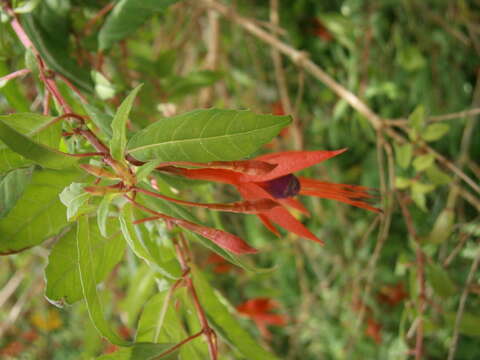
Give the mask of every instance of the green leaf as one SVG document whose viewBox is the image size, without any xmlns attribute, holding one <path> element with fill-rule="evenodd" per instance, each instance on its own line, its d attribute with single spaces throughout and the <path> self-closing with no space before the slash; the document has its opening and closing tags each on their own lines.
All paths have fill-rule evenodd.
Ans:
<svg viewBox="0 0 480 360">
<path fill-rule="evenodd" d="M 82 291 L 78 263 L 76 238 L 77 234 L 77 227 L 75 224 L 54 246 L 48 258 L 48 264 L 45 270 L 46 287 L 45 294 L 49 301 L 59 306 L 63 306 L 63 304 L 72 304 L 82 298 Z M 95 281 L 98 283 L 103 281 L 122 258 L 125 250 L 125 243 L 117 230 L 116 220 L 108 220 L 107 227 L 113 235 L 107 238 L 102 236 L 95 223 L 89 223 L 89 231 L 94 250 L 90 259 L 91 265 L 94 269 L 95 275 Z"/>
<path fill-rule="evenodd" d="M 432 230 L 428 236 L 428 241 L 432 243 L 439 244 L 443 243 L 449 237 L 453 230 L 454 220 L 455 216 L 454 212 L 450 209 L 444 209 L 437 218 L 435 222 Z"/>
<path fill-rule="evenodd" d="M 100 129 L 107 138 L 107 139 L 111 139 L 112 135 L 112 130 L 111 126 L 112 118 L 111 116 L 104 113 L 101 110 L 90 104 L 82 104 L 85 110 L 92 121 L 96 126 L 100 128 Z"/>
<path fill-rule="evenodd" d="M 143 84 L 139 84 L 135 89 L 133 89 L 130 93 L 125 99 L 119 107 L 114 117 L 111 125 L 112 127 L 112 138 L 110 142 L 110 148 L 112 157 L 117 161 L 124 162 L 124 157 L 125 149 L 127 141 L 126 132 L 126 127 L 129 114 L 136 96 Z"/>
<path fill-rule="evenodd" d="M 95 359 L 100 360 L 157 360 L 161 354 L 167 351 L 176 344 L 170 343 L 155 344 L 147 343 L 138 343 L 129 348 L 122 348 L 112 353 L 100 356 Z M 178 349 L 169 354 L 165 356 L 161 356 L 161 360 L 178 360 Z"/>
<path fill-rule="evenodd" d="M 409 124 L 412 128 L 419 132 L 421 131 L 425 122 L 425 110 L 423 105 L 418 105 L 410 115 L 408 118 Z"/>
<path fill-rule="evenodd" d="M 410 179 L 398 176 L 395 179 L 395 187 L 399 189 L 405 189 L 409 187 L 414 182 Z"/>
<path fill-rule="evenodd" d="M 27 34 L 46 63 L 48 67 L 61 74 L 71 81 L 77 88 L 91 94 L 93 93 L 93 84 L 90 78 L 89 71 L 79 66 L 77 62 L 69 55 L 69 35 L 69 21 L 68 16 L 70 11 L 67 2 L 62 2 L 64 6 L 52 7 L 49 1 L 43 1 L 41 6 L 37 7 L 33 13 L 22 16 L 22 23 Z"/>
<path fill-rule="evenodd" d="M 175 299 L 171 298 L 169 303 L 165 305 L 167 291 L 162 291 L 151 298 L 145 306 L 139 321 L 137 333 L 136 337 L 136 341 L 161 342 L 166 342 L 177 343 L 185 339 L 188 335 L 184 329 L 180 315 L 173 305 Z M 201 359 L 196 352 L 193 345 L 194 339 L 180 348 L 181 358 L 190 360 Z M 190 332 L 192 333 L 198 329 L 191 329 Z"/>
<path fill-rule="evenodd" d="M 201 304 L 206 312 L 211 323 L 228 343 L 242 353 L 244 357 L 250 360 L 260 360 L 277 359 L 277 357 L 260 346 L 257 340 L 254 338 L 245 330 L 240 326 L 238 320 L 233 316 L 225 305 L 226 300 L 216 293 L 205 278 L 197 268 L 192 267 L 192 276 L 195 287 L 200 295 L 199 299 Z"/>
<path fill-rule="evenodd" d="M 10 172 L 1 179 L 0 180 L 0 218 L 5 217 L 15 205 L 20 198 L 23 194 L 27 186 L 30 182 L 33 169 L 31 168 L 27 168 L 23 169 L 18 169 Z"/>
<path fill-rule="evenodd" d="M 51 125 L 53 117 L 45 116 L 39 114 L 29 113 L 15 113 L 17 114 L 4 115 L 0 116 L 0 120 L 15 130 L 37 142 L 46 146 L 57 148 L 61 138 L 61 126 L 60 122 Z M 31 165 L 33 161 L 24 157 L 13 151 L 6 145 L 0 141 L 0 172 L 1 173 L 12 170 L 16 168 Z"/>
<path fill-rule="evenodd" d="M 71 220 L 78 215 L 80 209 L 90 197 L 89 193 L 84 191 L 84 186 L 87 184 L 81 183 L 73 183 L 68 186 L 60 193 L 59 197 L 61 201 L 67 208 L 67 220 Z"/>
<path fill-rule="evenodd" d="M 452 178 L 447 174 L 441 170 L 434 164 L 431 165 L 431 166 L 426 169 L 426 174 L 431 183 L 435 185 L 444 185 L 452 182 Z"/>
<path fill-rule="evenodd" d="M 26 158 L 31 160 L 46 168 L 55 169 L 62 169 L 73 166 L 77 160 L 77 159 L 67 156 L 53 149 L 33 141 L 26 136 L 18 132 L 7 124 L 1 117 L 0 119 L 0 138 L 10 149 Z"/>
<path fill-rule="evenodd" d="M 182 273 L 180 266 L 175 258 L 165 259 L 165 254 L 156 254 L 155 247 L 163 253 L 168 253 L 169 249 L 164 246 L 160 246 L 140 237 L 133 224 L 134 219 L 131 204 L 127 203 L 122 208 L 119 218 L 121 230 L 127 242 L 134 253 L 141 258 L 154 269 L 164 276 L 171 279 L 178 279 Z"/>
<path fill-rule="evenodd" d="M 419 172 L 429 168 L 434 162 L 435 158 L 433 154 L 426 154 L 417 157 L 414 159 L 413 164 L 415 170 Z"/>
<path fill-rule="evenodd" d="M 128 152 L 137 159 L 147 161 L 160 159 L 166 161 L 190 161 L 203 162 L 217 160 L 238 160 L 251 154 L 278 134 L 282 128 L 291 122 L 291 116 L 258 115 L 248 110 L 230 110 L 209 109 L 205 110 L 197 110 L 177 116 L 163 119 L 136 133 L 130 140 L 128 144 Z"/>
<path fill-rule="evenodd" d="M 156 211 L 173 217 L 187 220 L 195 223 L 199 223 L 201 222 L 182 206 L 162 199 L 150 197 L 140 193 L 137 193 L 137 201 L 147 206 Z M 221 248 L 211 241 L 207 239 L 190 232 L 191 237 L 207 248 L 221 256 L 231 263 L 240 267 L 246 270 L 259 272 L 265 270 L 261 269 L 256 269 L 248 265 L 237 256 Z M 154 190 L 151 187 L 142 185 L 140 186 L 150 191 Z"/>
<path fill-rule="evenodd" d="M 5 98 L 11 107 L 18 111 L 23 112 L 28 112 L 30 109 L 30 105 L 27 99 L 22 93 L 17 83 L 13 81 L 9 81 L 6 85 L 0 86 L 0 92 Z M 7 67 L 6 61 L 0 59 L 0 77 L 8 74 L 12 71 Z"/>
<path fill-rule="evenodd" d="M 146 179 L 149 174 L 163 161 L 161 160 L 153 160 L 155 161 L 150 161 L 146 163 L 139 167 L 138 168 L 136 172 L 136 178 L 138 182 L 140 182 L 145 179 Z"/>
<path fill-rule="evenodd" d="M 433 124 L 428 126 L 422 134 L 423 139 L 428 142 L 431 142 L 436 141 L 443 137 L 448 132 L 450 128 L 448 124 L 436 123 L 438 124 Z"/>
<path fill-rule="evenodd" d="M 185 77 L 170 75 L 162 82 L 163 88 L 167 89 L 168 97 L 170 100 L 174 100 L 196 92 L 203 87 L 210 86 L 222 78 L 222 73 L 206 70 L 205 70 L 188 73 Z"/>
<path fill-rule="evenodd" d="M 98 270 L 95 266 L 95 260 L 98 243 L 98 239 L 92 233 L 88 217 L 84 215 L 79 217 L 77 225 L 77 235 L 76 233 L 78 267 L 80 275 L 80 280 L 83 296 L 85 300 L 90 318 L 98 332 L 112 343 L 121 346 L 129 346 L 131 343 L 123 339 L 111 329 L 110 323 L 106 318 L 104 308 L 97 285 L 101 281 Z"/>
<path fill-rule="evenodd" d="M 24 194 L 10 212 L 7 217 L 0 219 L 0 254 L 16 252 L 39 244 L 48 238 L 58 234 L 67 224 L 64 205 L 59 201 L 59 193 L 70 183 L 80 178 L 85 175 L 75 171 L 36 170 L 33 175 L 30 183 L 25 190 Z"/>
<path fill-rule="evenodd" d="M 457 289 L 454 283 L 453 283 L 445 269 L 438 265 L 434 264 L 427 264 L 427 277 L 428 281 L 432 287 L 436 294 L 443 298 L 447 298 L 457 293 Z"/>
<path fill-rule="evenodd" d="M 95 84 L 95 91 L 97 95 L 98 95 L 100 99 L 105 100 L 111 99 L 115 94 L 115 88 L 109 80 L 99 72 L 95 71 L 92 71 L 92 77 Z"/>
<path fill-rule="evenodd" d="M 107 228 L 107 223 L 109 212 L 110 203 L 111 203 L 113 199 L 118 195 L 116 194 L 108 194 L 104 195 L 97 209 L 97 222 L 99 229 L 100 233 L 105 237 L 108 237 Z"/>
<path fill-rule="evenodd" d="M 410 188 L 411 192 L 412 198 L 419 208 L 423 210 L 423 211 L 427 211 L 426 204 L 426 200 L 425 195 L 430 192 L 434 190 L 435 186 L 436 185 L 429 184 L 425 184 L 421 183 L 418 181 L 413 181 Z"/>
<path fill-rule="evenodd" d="M 107 50 L 113 45 L 133 33 L 141 26 L 153 15 L 157 12 L 163 12 L 169 6 L 178 0 L 120 0 L 108 16 L 98 35 L 99 49 L 101 51 Z"/>
<path fill-rule="evenodd" d="M 413 148 L 412 144 L 408 143 L 405 144 L 400 146 L 395 146 L 395 152 L 397 160 L 398 165 L 402 168 L 405 169 L 410 165 L 411 157 L 412 159 Z"/>
<path fill-rule="evenodd" d="M 480 316 L 468 312 L 464 312 L 461 319 L 460 324 L 459 330 L 461 334 L 476 337 L 480 337 Z M 450 327 L 453 328 L 456 320 L 456 313 L 445 313 L 445 317 L 448 323 L 450 323 Z"/>
</svg>

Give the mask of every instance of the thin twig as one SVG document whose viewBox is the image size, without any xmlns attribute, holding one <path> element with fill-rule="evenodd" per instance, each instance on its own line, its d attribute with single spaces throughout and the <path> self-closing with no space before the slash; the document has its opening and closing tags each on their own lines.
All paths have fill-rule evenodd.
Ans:
<svg viewBox="0 0 480 360">
<path fill-rule="evenodd" d="M 477 240 L 477 246 L 479 246 L 476 256 L 473 262 L 471 267 L 461 296 L 460 301 L 456 315 L 455 323 L 454 327 L 452 343 L 451 342 L 448 356 L 448 360 L 453 360 L 454 358 L 457 346 L 460 326 L 466 303 L 469 291 L 470 286 L 473 282 L 476 271 L 480 262 L 480 244 Z"/>
</svg>

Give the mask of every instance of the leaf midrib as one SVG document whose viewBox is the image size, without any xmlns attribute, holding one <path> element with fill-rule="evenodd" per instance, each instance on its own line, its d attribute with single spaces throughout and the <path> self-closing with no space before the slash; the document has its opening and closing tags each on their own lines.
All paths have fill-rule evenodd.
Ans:
<svg viewBox="0 0 480 360">
<path fill-rule="evenodd" d="M 277 123 L 269 126 L 241 132 L 236 132 L 232 134 L 226 134 L 214 136 L 200 137 L 191 138 L 183 139 L 179 139 L 171 140 L 163 142 L 151 144 L 138 147 L 128 150 L 127 153 L 131 153 L 147 149 L 165 145 L 170 144 L 188 143 L 189 142 L 198 141 L 199 139 L 206 140 L 212 140 L 225 138 L 243 135 L 246 135 L 272 128 L 282 126 L 284 123 Z"/>
</svg>

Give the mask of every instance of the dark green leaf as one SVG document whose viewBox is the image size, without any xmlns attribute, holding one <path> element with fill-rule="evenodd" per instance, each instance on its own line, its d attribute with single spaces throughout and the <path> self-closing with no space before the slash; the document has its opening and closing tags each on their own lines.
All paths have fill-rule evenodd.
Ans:
<svg viewBox="0 0 480 360">
<path fill-rule="evenodd" d="M 152 16 L 157 12 L 162 12 L 169 6 L 178 0 L 144 0 L 140 1 L 136 0 L 120 0 L 107 18 L 98 35 L 99 47 L 101 51 L 108 49 L 117 42 L 125 38 L 134 32 Z"/>
<path fill-rule="evenodd" d="M 66 304 L 71 304 L 83 298 L 78 265 L 76 237 L 77 233 L 76 224 L 54 245 L 48 259 L 48 264 L 45 269 L 46 287 L 45 294 L 49 301 L 59 306 Z M 94 270 L 97 283 L 103 281 L 111 271 L 116 264 L 122 259 L 125 248 L 125 243 L 117 230 L 116 222 L 112 219 L 107 223 L 110 233 L 115 234 L 108 238 L 103 237 L 99 232 L 98 228 L 93 222 L 89 224 L 90 232 L 94 250 L 91 259 Z"/>
<path fill-rule="evenodd" d="M 222 298 L 219 294 L 215 292 L 208 282 L 198 269 L 192 267 L 192 275 L 195 287 L 200 295 L 199 299 L 201 304 L 206 312 L 210 321 L 228 343 L 242 353 L 244 357 L 250 360 L 260 360 L 277 359 L 277 357 L 260 346 L 257 340 L 252 337 L 249 333 L 240 326 L 237 319 L 233 316 L 225 305 L 226 299 Z"/>
<path fill-rule="evenodd" d="M 27 34 L 44 60 L 50 68 L 64 76 L 80 89 L 88 93 L 93 93 L 93 84 L 90 78 L 89 71 L 79 66 L 75 60 L 71 58 L 68 49 L 68 10 L 60 12 L 45 1 L 37 8 L 33 14 L 29 14 L 22 16 L 23 24 Z"/>
<path fill-rule="evenodd" d="M 4 254 L 12 252 L 17 252 L 22 250 L 39 244 L 48 238 L 58 234 L 67 224 L 64 205 L 59 201 L 59 194 L 67 185 L 83 176 L 83 175 L 76 171 L 71 171 L 37 170 L 33 175 L 31 181 L 24 194 L 11 211 L 8 216 L 0 220 L 0 254 Z"/>
<path fill-rule="evenodd" d="M 142 84 L 131 91 L 129 95 L 127 96 L 119 107 L 113 119 L 111 124 L 112 128 L 112 138 L 110 142 L 110 149 L 112 157 L 117 161 L 124 162 L 124 157 L 125 149 L 127 141 L 126 132 L 126 128 L 129 114 L 136 96 L 138 92 L 142 86 Z"/>
<path fill-rule="evenodd" d="M 469 336 L 480 337 L 480 316 L 467 312 L 463 312 L 461 320 L 459 329 L 461 334 L 467 335 Z M 456 321 L 456 313 L 445 313 L 445 317 L 448 323 L 450 323 L 450 326 L 452 329 Z"/>
<path fill-rule="evenodd" d="M 128 144 L 128 152 L 136 158 L 143 161 L 161 159 L 165 161 L 190 161 L 203 162 L 217 160 L 238 160 L 250 155 L 262 145 L 268 142 L 279 133 L 282 128 L 290 123 L 292 119 L 288 116 L 259 115 L 247 110 L 229 110 L 209 109 L 207 110 L 197 110 L 177 116 L 163 119 L 136 133 L 130 140 Z"/>
<path fill-rule="evenodd" d="M 30 182 L 33 169 L 31 168 L 26 168 L 24 169 L 18 169 L 10 172 L 5 175 L 0 181 L 0 218 L 5 217 L 14 206 L 23 194 L 27 186 Z"/>
<path fill-rule="evenodd" d="M 83 296 L 86 302 L 89 315 L 93 323 L 100 334 L 108 339 L 112 343 L 121 346 L 129 346 L 131 343 L 123 339 L 116 333 L 112 329 L 109 321 L 105 318 L 105 313 L 97 285 L 100 281 L 100 274 L 98 270 L 95 266 L 95 260 L 98 243 L 98 239 L 92 234 L 92 229 L 89 225 L 89 218 L 85 215 L 78 218 L 76 240 L 77 244 L 78 268 L 79 270 Z"/>
</svg>

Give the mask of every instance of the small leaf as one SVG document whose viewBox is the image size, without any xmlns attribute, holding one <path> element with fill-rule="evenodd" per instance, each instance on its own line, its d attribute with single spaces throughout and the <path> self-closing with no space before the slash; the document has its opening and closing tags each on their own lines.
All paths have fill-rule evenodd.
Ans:
<svg viewBox="0 0 480 360">
<path fill-rule="evenodd" d="M 99 229 L 100 232 L 103 237 L 108 237 L 107 228 L 107 223 L 109 212 L 109 207 L 112 200 L 118 195 L 114 194 L 106 194 L 102 199 L 97 210 L 97 222 Z"/>
<path fill-rule="evenodd" d="M 62 169 L 71 167 L 76 163 L 77 159 L 64 155 L 55 150 L 33 141 L 26 136 L 18 132 L 6 124 L 3 119 L 0 118 L 0 138 L 10 149 L 26 158 L 31 160 L 46 168 L 55 169 Z"/>
<path fill-rule="evenodd" d="M 80 183 L 72 183 L 61 192 L 59 196 L 61 201 L 67 208 L 67 220 L 71 220 L 78 215 L 80 209 L 90 197 L 90 194 L 84 190 L 86 184 Z"/>
<path fill-rule="evenodd" d="M 156 344 L 150 343 L 135 343 L 132 347 L 126 348 L 121 348 L 115 352 L 97 357 L 96 360 L 166 360 L 178 360 L 178 348 L 167 355 L 159 357 L 161 355 L 165 352 L 172 348 L 176 344 L 172 343 L 161 343 Z"/>
<path fill-rule="evenodd" d="M 291 116 L 258 115 L 248 110 L 235 111 L 237 110 L 202 109 L 169 118 L 165 118 L 151 125 L 136 133 L 130 140 L 128 144 L 128 152 L 134 157 L 143 161 L 157 160 L 170 161 L 183 161 L 204 162 L 218 160 L 237 160 L 250 155 L 262 145 L 268 142 L 279 133 L 282 128 L 291 122 Z"/>
<path fill-rule="evenodd" d="M 64 304 L 72 304 L 82 298 L 82 292 L 78 264 L 76 239 L 77 233 L 76 224 L 65 235 L 60 238 L 51 251 L 48 258 L 48 264 L 45 270 L 46 287 L 45 294 L 49 301 L 60 307 Z M 117 231 L 116 221 L 112 219 L 107 222 L 107 227 L 112 235 L 106 238 L 101 235 L 95 223 L 89 223 L 90 235 L 95 249 L 90 260 L 95 270 L 96 278 L 97 283 L 102 282 L 112 270 L 121 260 L 125 251 L 125 243 L 123 239 Z"/>
<path fill-rule="evenodd" d="M 417 132 L 421 132 L 425 122 L 425 110 L 423 105 L 418 105 L 410 115 L 408 118 L 409 125 Z"/>
<path fill-rule="evenodd" d="M 124 162 L 124 157 L 125 149 L 127 141 L 126 132 L 126 127 L 128 119 L 129 114 L 136 96 L 142 85 L 141 84 L 132 90 L 119 107 L 112 121 L 112 138 L 110 142 L 111 154 L 114 159 L 121 162 Z"/>
<path fill-rule="evenodd" d="M 1 179 L 0 180 L 0 218 L 5 217 L 15 205 L 20 198 L 23 194 L 27 186 L 30 182 L 33 169 L 31 168 L 27 168 L 23 169 L 18 169 L 10 172 Z"/>
<path fill-rule="evenodd" d="M 438 124 L 433 124 L 428 126 L 422 134 L 423 139 L 428 142 L 431 142 L 436 141 L 443 137 L 449 130 L 450 128 L 448 124 L 436 123 Z"/>
<path fill-rule="evenodd" d="M 445 269 L 435 264 L 428 264 L 427 267 L 427 278 L 429 282 L 436 294 L 443 298 L 447 298 L 457 293 L 456 285 L 453 283 Z"/>
<path fill-rule="evenodd" d="M 409 187 L 413 182 L 411 179 L 405 178 L 398 176 L 395 179 L 395 184 L 396 188 L 401 189 L 405 189 Z"/>
<path fill-rule="evenodd" d="M 162 163 L 162 160 L 153 160 L 155 161 L 150 161 L 146 163 L 139 167 L 138 168 L 136 172 L 136 178 L 138 182 L 140 182 L 145 179 L 146 179 L 149 174 L 161 163 Z"/>
<path fill-rule="evenodd" d="M 436 220 L 434 224 L 433 228 L 431 232 L 428 236 L 428 241 L 436 244 L 440 244 L 447 240 L 451 233 L 452 233 L 455 215 L 453 211 L 449 209 L 444 209 L 439 215 Z"/>
<path fill-rule="evenodd" d="M 434 163 L 435 159 L 434 155 L 432 154 L 426 154 L 417 157 L 414 159 L 413 164 L 415 170 L 419 172 L 424 170 L 428 168 Z"/>
<path fill-rule="evenodd" d="M 138 0 L 120 0 L 108 16 L 98 35 L 99 49 L 101 51 L 107 50 L 113 45 L 133 33 L 153 15 L 157 12 L 162 12 L 169 6 L 178 0 L 143 0 L 139 2 Z"/>
<path fill-rule="evenodd" d="M 452 178 L 447 174 L 441 170 L 434 164 L 431 165 L 431 166 L 426 169 L 426 174 L 431 183 L 435 185 L 444 185 L 452 182 Z"/>
<path fill-rule="evenodd" d="M 408 143 L 407 143 L 400 146 L 395 146 L 395 152 L 397 160 L 398 165 L 403 169 L 407 169 L 410 164 L 411 158 L 412 158 L 413 148 L 412 144 Z"/>
<path fill-rule="evenodd" d="M 101 73 L 96 71 L 92 71 L 92 78 L 95 84 L 95 91 L 97 95 L 98 95 L 100 99 L 105 100 L 111 99 L 115 94 L 115 89 L 111 82 L 106 78 Z"/>
<path fill-rule="evenodd" d="M 76 236 L 78 261 L 80 277 L 80 281 L 84 298 L 86 302 L 87 307 L 90 318 L 98 332 L 105 337 L 112 343 L 121 346 L 129 346 L 131 343 L 123 339 L 111 329 L 110 323 L 106 318 L 99 292 L 97 289 L 97 284 L 99 281 L 99 275 L 97 270 L 94 265 L 95 261 L 96 243 L 95 239 L 92 235 L 88 217 L 84 215 L 79 217 L 77 225 L 77 232 Z"/>
</svg>

